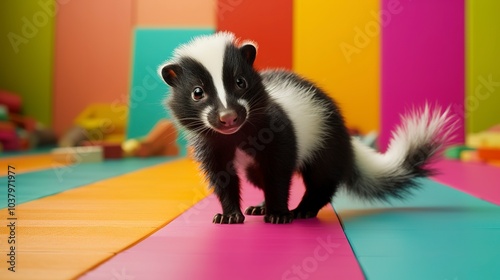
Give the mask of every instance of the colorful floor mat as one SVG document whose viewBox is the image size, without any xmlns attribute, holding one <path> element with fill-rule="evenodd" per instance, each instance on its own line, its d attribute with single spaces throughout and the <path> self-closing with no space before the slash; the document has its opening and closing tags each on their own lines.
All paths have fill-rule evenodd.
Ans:
<svg viewBox="0 0 500 280">
<path fill-rule="evenodd" d="M 432 178 L 437 181 L 487 201 L 488 201 L 500 206 L 500 167 L 478 163 L 473 163 L 465 164 L 459 161 L 448 160 L 444 161 L 441 161 L 435 164 L 436 169 L 441 171 Z"/>
<path fill-rule="evenodd" d="M 84 187 L 69 189 L 60 193 L 18 205 L 14 211 L 15 215 L 9 216 L 10 211 L 3 208 L 0 212 L 0 221 L 15 222 L 14 234 L 5 226 L 0 227 L 0 240 L 5 241 L 14 235 L 16 259 L 16 272 L 10 272 L 6 266 L 7 255 L 11 251 L 9 246 L 2 242 L 0 253 L 3 257 L 0 272 L 0 279 L 71 279 L 82 273 L 152 233 L 176 217 L 208 194 L 197 174 L 196 166 L 187 159 L 143 169 L 89 184 Z M 17 181 L 20 187 L 25 183 Z M 122 170 L 130 167 L 125 164 Z M 14 217 L 18 220 L 7 220 Z"/>
<path fill-rule="evenodd" d="M 331 206 L 325 207 L 319 215 L 318 219 L 294 221 L 291 225 L 273 225 L 264 223 L 263 218 L 247 216 L 244 225 L 215 225 L 211 223 L 213 215 L 220 212 L 220 205 L 215 196 L 212 195 L 199 203 L 172 222 L 145 240 L 118 255 L 95 270 L 88 273 L 80 279 L 109 279 L 114 273 L 121 272 L 133 279 L 182 279 L 186 280 L 209 279 L 227 280 L 240 279 L 364 279 L 362 273 L 342 230 L 341 226 Z M 245 207 L 259 204 L 263 199 L 262 192 L 247 184 L 242 196 Z M 303 186 L 296 177 L 292 187 L 291 205 L 297 205 L 303 193 Z"/>
<path fill-rule="evenodd" d="M 485 201 L 497 202 L 500 183 L 497 168 L 448 162 L 440 163 L 443 173 L 433 178 L 441 183 L 427 179 L 423 180 L 423 188 L 408 200 L 389 204 L 365 204 L 341 194 L 333 202 L 341 222 L 331 207 L 324 207 L 317 220 L 295 221 L 290 225 L 270 225 L 263 222 L 261 217 L 247 217 L 244 225 L 215 225 L 211 223 L 212 216 L 221 209 L 217 199 L 207 191 L 196 165 L 187 158 L 166 163 L 164 158 L 145 160 L 136 159 L 72 166 L 60 182 L 52 167 L 40 165 L 39 171 L 16 174 L 16 193 L 19 197 L 12 216 L 7 208 L 0 209 L 0 218 L 5 224 L 0 230 L 0 279 L 285 279 L 500 279 L 500 270 L 497 264 L 500 254 L 500 207 Z M 258 204 L 262 199 L 262 193 L 247 185 L 242 195 L 244 206 Z M 7 243 L 12 235 L 15 240 L 15 272 L 8 271 L 11 249 Z M 301 183 L 295 178 L 291 204 L 297 203 L 303 191 Z M 1 201 L 2 208 L 7 206 L 7 190 Z M 15 221 L 14 232 L 7 226 Z M 15 165 L 13 158 L 2 158 Z M 22 161 L 27 166 L 36 162 Z"/>
<path fill-rule="evenodd" d="M 343 195 L 334 200 L 335 208 L 342 222 L 345 232 L 368 279 L 485 279 L 500 279 L 500 268 L 498 264 L 500 260 L 500 206 L 492 204 L 427 179 L 422 179 L 422 188 L 406 201 L 393 201 L 389 204 L 379 203 L 365 204 Z"/>
<path fill-rule="evenodd" d="M 53 167 L 58 166 L 54 161 L 50 154 L 35 154 L 33 155 L 23 155 L 5 158 L 0 158 L 0 167 L 2 168 L 0 171 L 0 176 L 4 176 L 8 175 L 9 166 L 14 167 L 10 169 L 13 170 L 17 173 L 22 173 L 44 169 Z"/>
<path fill-rule="evenodd" d="M 29 161 L 23 157 L 16 157 L 12 159 L 4 159 L 4 170 L 7 171 L 9 166 L 14 166 L 11 170 L 15 172 L 15 181 L 12 185 L 14 186 L 15 190 L 16 203 L 19 204 L 47 196 L 102 180 L 126 174 L 139 169 L 167 162 L 174 158 L 156 157 L 143 159 L 137 158 L 129 158 L 121 160 L 115 160 L 105 161 L 98 163 L 85 163 L 68 165 L 56 164 L 51 159 L 47 159 L 43 156 L 34 160 L 38 164 L 37 171 L 29 172 L 22 166 L 29 166 Z M 7 207 L 7 200 L 0 200 L 0 207 Z M 21 159 L 21 163 L 16 161 Z M 35 166 L 34 162 L 31 166 Z"/>
</svg>

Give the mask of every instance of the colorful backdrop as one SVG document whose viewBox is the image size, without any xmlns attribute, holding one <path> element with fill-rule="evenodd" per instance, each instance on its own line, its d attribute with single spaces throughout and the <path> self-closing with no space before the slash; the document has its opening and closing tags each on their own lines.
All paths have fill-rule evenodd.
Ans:
<svg viewBox="0 0 500 280">
<path fill-rule="evenodd" d="M 476 132 L 500 122 L 500 115 L 495 111 L 500 105 L 498 90 L 500 79 L 500 62 L 498 57 L 500 20 L 496 15 L 500 5 L 494 0 L 445 0 L 436 2 L 431 0 L 374 0 L 355 2 L 346 0 L 316 2 L 303 0 L 255 1 L 233 0 L 204 1 L 142 0 L 52 0 L 30 1 L 5 0 L 0 2 L 0 60 L 0 88 L 20 94 L 23 98 L 23 111 L 55 129 L 59 135 L 70 127 L 75 117 L 88 105 L 94 103 L 134 103 L 134 92 L 153 67 L 154 61 L 148 61 L 150 68 L 137 68 L 138 60 L 156 47 L 158 64 L 169 57 L 172 48 L 200 30 L 210 33 L 219 30 L 231 30 L 239 36 L 257 41 L 259 45 L 258 68 L 279 67 L 292 69 L 318 83 L 340 103 L 349 126 L 363 132 L 380 131 L 380 147 L 384 150 L 389 138 L 389 131 L 399 122 L 399 115 L 414 106 L 421 106 L 426 102 L 451 107 L 461 126 L 456 140 L 463 141 L 465 131 Z M 130 110 L 129 135 L 136 135 L 137 126 L 151 127 L 160 116 L 159 109 L 148 112 L 135 109 L 164 99 L 167 88 L 160 83 L 155 93 Z M 157 33 L 157 46 L 154 38 L 147 48 L 140 47 L 147 41 L 138 41 L 146 30 Z M 168 36 L 170 31 L 185 35 Z"/>
</svg>

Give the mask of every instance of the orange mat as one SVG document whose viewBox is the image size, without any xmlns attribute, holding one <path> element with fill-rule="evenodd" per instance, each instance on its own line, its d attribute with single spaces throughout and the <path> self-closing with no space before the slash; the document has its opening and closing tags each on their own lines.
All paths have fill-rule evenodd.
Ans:
<svg viewBox="0 0 500 280">
<path fill-rule="evenodd" d="M 158 165 L 110 179 L 100 181 L 81 188 L 74 189 L 16 206 L 16 260 L 16 273 L 6 270 L 4 259 L 0 275 L 0 279 L 67 279 L 76 277 L 109 258 L 115 254 L 141 240 L 169 222 L 194 204 L 209 194 L 201 177 L 192 174 L 199 174 L 196 164 L 187 158 L 169 163 Z M 0 231 L 0 240 L 7 240 L 9 234 L 7 226 L 1 226 Z M 4 208 L 0 213 L 0 220 L 7 222 L 8 214 Z M 0 255 L 5 256 L 8 252 L 6 244 L 0 247 Z"/>
<path fill-rule="evenodd" d="M 0 176 L 7 176 L 7 168 L 9 165 L 15 167 L 16 174 L 19 173 L 33 171 L 52 167 L 55 163 L 52 158 L 51 154 L 38 154 L 36 155 L 30 155 L 18 156 L 2 158 L 0 160 L 0 165 L 2 168 L 0 171 Z"/>
</svg>

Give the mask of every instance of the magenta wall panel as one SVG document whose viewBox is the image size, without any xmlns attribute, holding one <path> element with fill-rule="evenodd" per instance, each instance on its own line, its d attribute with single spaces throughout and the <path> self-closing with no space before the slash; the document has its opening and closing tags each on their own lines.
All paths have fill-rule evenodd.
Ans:
<svg viewBox="0 0 500 280">
<path fill-rule="evenodd" d="M 380 150 L 385 150 L 390 138 L 390 133 L 399 122 L 399 115 L 414 107 L 422 107 L 427 102 L 433 105 L 438 104 L 443 107 L 450 106 L 452 111 L 459 121 L 460 127 L 457 131 L 456 141 L 463 142 L 464 136 L 464 127 L 463 112 L 457 112 L 464 106 L 464 0 L 381 0 L 382 11 L 391 11 L 391 5 L 398 3 L 402 7 L 400 12 L 383 21 L 382 47 L 381 133 L 379 143 Z"/>
</svg>

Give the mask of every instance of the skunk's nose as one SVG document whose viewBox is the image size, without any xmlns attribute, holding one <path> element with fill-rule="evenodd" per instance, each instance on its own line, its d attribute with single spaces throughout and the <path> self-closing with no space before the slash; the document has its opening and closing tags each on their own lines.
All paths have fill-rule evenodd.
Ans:
<svg viewBox="0 0 500 280">
<path fill-rule="evenodd" d="M 236 111 L 232 110 L 224 110 L 219 113 L 219 119 L 221 123 L 225 126 L 233 126 L 236 122 L 238 117 Z"/>
</svg>

